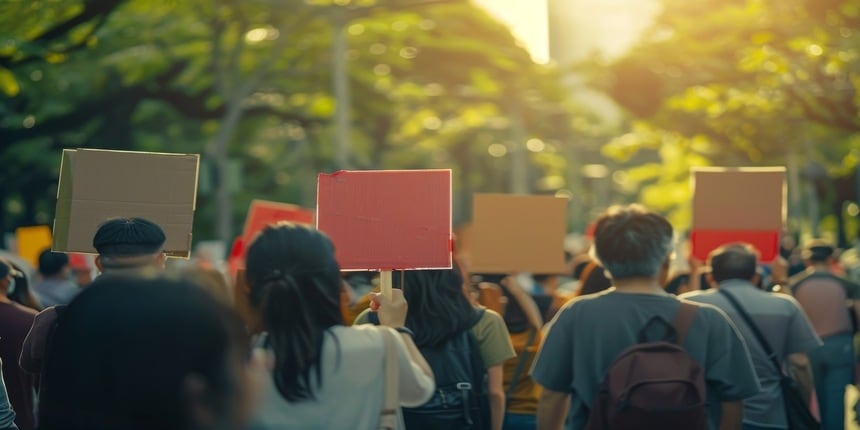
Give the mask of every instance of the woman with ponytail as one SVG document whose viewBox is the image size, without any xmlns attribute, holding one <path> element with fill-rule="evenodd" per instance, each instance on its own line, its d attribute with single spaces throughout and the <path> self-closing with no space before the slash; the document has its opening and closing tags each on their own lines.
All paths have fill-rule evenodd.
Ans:
<svg viewBox="0 0 860 430">
<path fill-rule="evenodd" d="M 406 302 L 398 290 L 391 298 L 375 297 L 382 325 L 394 328 L 400 333 L 392 338 L 397 351 L 398 363 L 384 363 L 385 345 L 383 330 L 372 326 L 344 327 L 340 306 L 341 279 L 332 244 L 323 233 L 297 225 L 281 223 L 266 227 L 248 247 L 246 272 L 251 307 L 258 313 L 264 330 L 258 343 L 273 354 L 274 360 L 264 399 L 255 420 L 254 429 L 284 429 L 321 430 L 338 429 L 375 430 L 379 425 L 385 386 L 385 366 L 398 366 L 399 401 L 402 406 L 416 406 L 425 402 L 433 393 L 433 374 L 413 342 L 409 330 L 405 330 Z"/>
</svg>

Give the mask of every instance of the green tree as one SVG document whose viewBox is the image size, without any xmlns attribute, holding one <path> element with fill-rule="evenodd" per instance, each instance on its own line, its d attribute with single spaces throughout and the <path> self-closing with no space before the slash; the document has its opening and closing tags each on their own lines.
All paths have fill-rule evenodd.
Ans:
<svg viewBox="0 0 860 430">
<path fill-rule="evenodd" d="M 605 147 L 605 153 L 621 161 L 649 159 L 655 163 L 633 169 L 628 176 L 640 186 L 643 201 L 669 212 L 681 226 L 689 225 L 688 191 L 684 191 L 689 167 L 703 165 L 788 165 L 796 177 L 818 180 L 819 189 L 834 188 L 807 174 L 821 166 L 830 178 L 847 178 L 855 174 L 860 150 L 858 104 L 858 56 L 860 11 L 856 2 L 797 0 L 778 2 L 746 0 L 691 2 L 663 0 L 664 11 L 646 38 L 623 58 L 611 65 L 611 77 L 598 82 L 634 117 L 629 133 L 615 140 Z M 843 186 L 829 196 L 817 193 L 825 208 L 841 218 L 843 202 L 856 198 L 857 188 Z M 794 205 L 791 216 L 800 218 L 802 209 Z M 801 182 L 792 182 L 793 190 L 800 190 Z"/>
<path fill-rule="evenodd" d="M 350 141 L 356 168 L 455 167 L 460 173 L 457 182 L 464 208 L 472 190 L 507 190 L 509 179 L 498 171 L 509 166 L 509 157 L 493 158 L 487 154 L 490 144 L 507 143 L 514 132 L 546 142 L 545 151 L 535 152 L 529 161 L 534 180 L 557 175 L 565 169 L 561 137 L 569 135 L 571 110 L 554 70 L 535 65 L 503 26 L 468 2 L 405 0 L 343 2 L 286 0 L 233 0 L 175 2 L 167 0 L 71 0 L 67 2 L 10 3 L 0 14 L 1 40 L 11 41 L 0 50 L 0 81 L 6 89 L 0 101 L 0 160 L 13 167 L 0 172 L 1 210 L 0 227 L 5 231 L 23 224 L 51 222 L 61 149 L 78 147 L 204 153 L 195 229 L 195 238 L 222 237 L 237 231 L 250 199 L 260 198 L 314 205 L 315 173 L 337 168 L 332 120 L 337 106 L 332 91 L 333 22 L 346 16 L 348 75 L 353 94 Z"/>
</svg>

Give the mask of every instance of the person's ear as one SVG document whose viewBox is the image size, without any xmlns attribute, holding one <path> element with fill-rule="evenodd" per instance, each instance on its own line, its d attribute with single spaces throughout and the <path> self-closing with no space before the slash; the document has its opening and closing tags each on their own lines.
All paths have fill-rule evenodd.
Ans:
<svg viewBox="0 0 860 430">
<path fill-rule="evenodd" d="M 705 274 L 705 280 L 708 285 L 709 286 L 713 287 L 713 286 L 716 282 L 714 278 L 713 279 L 713 274 L 710 272 L 709 272 Z"/>
<path fill-rule="evenodd" d="M 167 255 L 163 252 L 159 252 L 157 256 L 156 257 L 156 266 L 159 268 L 164 269 L 166 265 Z"/>
<path fill-rule="evenodd" d="M 97 255 L 94 260 L 94 263 L 99 273 L 103 273 L 104 270 L 103 269 L 102 264 L 100 259 L 100 255 Z"/>
</svg>

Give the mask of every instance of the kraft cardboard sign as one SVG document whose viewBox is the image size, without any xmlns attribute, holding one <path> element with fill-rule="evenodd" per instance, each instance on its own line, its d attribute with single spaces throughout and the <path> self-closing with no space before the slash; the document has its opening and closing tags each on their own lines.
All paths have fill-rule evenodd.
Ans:
<svg viewBox="0 0 860 430">
<path fill-rule="evenodd" d="M 691 234 L 692 252 L 695 258 L 704 261 L 710 252 L 722 245 L 735 242 L 747 242 L 756 247 L 761 255 L 761 262 L 772 262 L 778 254 L 779 236 L 783 229 L 786 213 L 786 194 L 785 167 L 772 167 L 770 168 L 701 168 L 692 170 L 693 204 L 693 226 Z"/>
<path fill-rule="evenodd" d="M 537 274 L 561 274 L 566 272 L 564 245 L 567 223 L 567 199 L 547 196 L 508 195 L 500 194 L 475 194 L 473 198 L 473 221 L 470 229 L 468 246 L 472 273 L 507 274 L 526 272 Z"/>
<path fill-rule="evenodd" d="M 21 227 L 15 230 L 18 256 L 20 256 L 34 267 L 38 267 L 38 256 L 45 250 L 51 248 L 52 242 L 52 235 L 50 227 L 42 225 L 43 226 L 35 226 Z"/>
<path fill-rule="evenodd" d="M 170 256 L 186 258 L 190 256 L 193 219 L 196 203 L 196 193 L 199 162 L 199 155 L 78 149 L 63 151 L 54 228 L 53 251 L 65 252 L 97 253 L 92 246 L 92 239 L 99 225 L 108 219 L 119 217 L 141 217 L 157 223 L 166 233 L 165 253 Z"/>
<path fill-rule="evenodd" d="M 314 225 L 314 211 L 295 205 L 262 200 L 252 200 L 245 224 L 244 231 L 242 238 L 244 244 L 250 244 L 256 234 L 269 224 L 285 221 L 308 225 Z"/>
<path fill-rule="evenodd" d="M 317 228 L 327 234 L 334 243 L 337 260 L 343 270 L 376 270 L 445 269 L 452 267 L 451 246 L 451 170 L 422 170 L 392 171 L 342 171 L 331 174 L 320 174 L 318 178 L 317 213 Z"/>
</svg>

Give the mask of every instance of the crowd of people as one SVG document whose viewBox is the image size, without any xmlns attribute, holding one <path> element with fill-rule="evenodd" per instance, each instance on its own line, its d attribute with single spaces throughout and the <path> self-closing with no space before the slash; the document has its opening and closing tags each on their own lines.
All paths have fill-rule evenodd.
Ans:
<svg viewBox="0 0 860 430">
<path fill-rule="evenodd" d="M 763 265 L 755 248 L 745 243 L 729 243 L 711 252 L 708 261 L 674 265 L 676 233 L 666 219 L 638 205 L 610 208 L 596 220 L 590 253 L 570 256 L 568 274 L 473 273 L 456 259 L 452 269 L 395 272 L 391 294 L 381 293 L 373 276 L 341 273 L 331 241 L 321 231 L 285 222 L 266 226 L 247 248 L 243 271 L 231 278 L 211 269 L 167 270 L 164 230 L 143 218 L 106 219 L 93 237 L 95 278 L 75 268 L 67 255 L 46 250 L 39 257 L 38 272 L 33 280 L 22 265 L 0 258 L 0 429 L 34 430 L 205 429 L 463 429 L 746 429 L 845 428 L 845 387 L 855 383 L 855 340 L 860 312 L 860 288 L 836 262 L 840 252 L 830 243 L 818 239 L 795 251 L 785 249 L 778 263 Z"/>
</svg>

